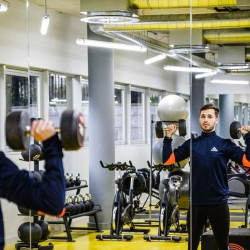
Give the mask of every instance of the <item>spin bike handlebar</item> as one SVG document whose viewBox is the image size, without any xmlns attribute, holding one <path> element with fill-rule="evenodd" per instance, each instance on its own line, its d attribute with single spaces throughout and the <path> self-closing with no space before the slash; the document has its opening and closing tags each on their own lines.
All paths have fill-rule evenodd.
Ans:
<svg viewBox="0 0 250 250">
<path fill-rule="evenodd" d="M 108 168 L 110 171 L 119 170 L 123 171 L 128 170 L 134 170 L 136 169 L 135 166 L 134 167 L 131 161 L 129 161 L 129 165 L 128 166 L 126 162 L 123 163 L 119 162 L 112 164 L 114 163 L 104 165 L 102 161 L 100 161 L 101 167 L 104 168 Z"/>
<path fill-rule="evenodd" d="M 160 171 L 165 171 L 167 170 L 172 171 L 172 166 L 170 165 L 159 164 L 157 165 L 151 165 L 149 161 L 147 161 L 147 163 L 150 169 L 155 169 L 157 171 L 162 172 Z"/>
<path fill-rule="evenodd" d="M 154 165 L 152 166 L 148 160 L 147 162 L 150 169 L 155 169 L 155 170 L 160 172 L 163 171 L 167 171 L 167 170 L 171 172 L 173 169 L 173 164 L 171 165 L 166 165 L 162 164 Z M 181 169 L 179 165 L 178 166 L 174 166 L 175 169 L 179 168 L 180 169 Z"/>
</svg>

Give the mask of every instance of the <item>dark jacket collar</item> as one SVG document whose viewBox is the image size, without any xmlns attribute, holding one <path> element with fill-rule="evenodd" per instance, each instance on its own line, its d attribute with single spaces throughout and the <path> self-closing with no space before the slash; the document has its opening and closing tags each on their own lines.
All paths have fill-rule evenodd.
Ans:
<svg viewBox="0 0 250 250">
<path fill-rule="evenodd" d="M 202 138 L 210 138 L 216 136 L 216 132 L 214 130 L 213 132 L 207 133 L 202 132 L 201 135 Z"/>
</svg>

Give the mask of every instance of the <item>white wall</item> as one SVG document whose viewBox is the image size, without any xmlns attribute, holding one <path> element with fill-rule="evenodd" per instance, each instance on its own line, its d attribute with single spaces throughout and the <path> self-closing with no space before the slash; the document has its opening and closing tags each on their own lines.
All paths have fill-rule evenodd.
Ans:
<svg viewBox="0 0 250 250">
<path fill-rule="evenodd" d="M 218 94 L 241 94 L 245 95 L 246 94 L 250 94 L 250 85 L 243 85 L 223 84 L 216 84 L 210 83 L 210 79 L 211 81 L 212 77 L 208 77 L 207 79 L 206 77 L 205 88 L 205 92 L 207 95 Z M 250 81 L 250 75 L 231 75 L 219 74 L 215 76 L 212 78 L 217 79 L 221 79 L 236 80 L 246 80 Z"/>
</svg>

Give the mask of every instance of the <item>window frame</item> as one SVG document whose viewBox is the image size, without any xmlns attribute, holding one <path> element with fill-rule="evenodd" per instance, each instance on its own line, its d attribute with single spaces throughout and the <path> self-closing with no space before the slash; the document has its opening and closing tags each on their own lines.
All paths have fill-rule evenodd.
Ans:
<svg viewBox="0 0 250 250">
<path fill-rule="evenodd" d="M 4 113 L 6 118 L 7 113 L 6 112 L 6 105 L 7 97 L 6 99 L 7 93 L 6 94 L 7 88 L 6 84 L 7 86 L 6 78 L 7 80 L 7 75 L 14 76 L 24 77 L 28 78 L 28 82 L 29 81 L 29 77 L 33 76 L 38 78 L 37 87 L 37 111 L 38 119 L 41 115 L 41 87 L 42 77 L 42 73 L 38 71 L 21 69 L 14 69 L 6 67 L 4 71 L 4 75 L 5 83 L 4 81 L 5 87 L 5 100 L 4 98 L 5 106 Z M 4 150 L 6 154 L 14 153 L 16 154 L 17 152 L 10 149 L 7 145 L 6 141 L 4 139 Z"/>
<path fill-rule="evenodd" d="M 123 114 L 122 120 L 123 130 L 123 140 L 115 140 L 115 144 L 118 145 L 122 145 L 126 144 L 126 131 L 127 131 L 125 119 L 126 106 L 125 93 L 126 89 L 124 85 L 122 85 L 115 83 L 114 88 L 114 92 L 115 94 L 115 89 L 121 89 L 122 91 L 122 99 L 123 103 L 121 104 L 123 104 L 122 108 Z"/>
<path fill-rule="evenodd" d="M 145 88 L 142 88 L 131 86 L 130 92 L 130 96 L 131 98 L 131 93 L 132 91 L 142 93 L 142 110 L 143 118 L 142 116 L 143 124 L 143 129 L 142 127 L 143 133 L 143 139 L 139 140 L 132 140 L 131 136 L 132 124 L 132 117 L 131 113 L 132 105 L 131 106 L 132 101 L 130 98 L 130 105 L 129 103 L 130 109 L 130 118 L 131 116 L 130 125 L 130 136 L 129 134 L 131 144 L 145 144 L 146 142 L 146 92 Z"/>
</svg>

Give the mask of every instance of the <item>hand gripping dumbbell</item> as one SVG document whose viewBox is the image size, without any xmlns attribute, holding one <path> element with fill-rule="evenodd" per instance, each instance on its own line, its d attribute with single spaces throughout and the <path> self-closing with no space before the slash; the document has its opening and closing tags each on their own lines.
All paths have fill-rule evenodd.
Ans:
<svg viewBox="0 0 250 250">
<path fill-rule="evenodd" d="M 30 132 L 31 122 L 27 111 L 23 110 L 24 111 L 14 111 L 7 115 L 5 125 L 6 139 L 8 146 L 14 150 L 20 151 L 24 151 L 29 149 L 30 141 Z M 77 150 L 84 145 L 84 138 L 85 130 L 83 116 L 82 114 L 75 110 L 65 110 L 62 114 L 61 118 L 60 127 L 54 129 L 61 134 L 61 138 L 62 144 L 65 150 Z"/>
<path fill-rule="evenodd" d="M 242 135 L 240 131 L 241 127 L 242 127 L 240 122 L 238 121 L 233 121 L 230 126 L 230 136 L 234 139 L 240 139 L 241 135 Z"/>
<path fill-rule="evenodd" d="M 155 127 L 156 137 L 159 138 L 163 138 L 164 136 L 164 130 L 167 130 L 167 127 L 165 127 L 164 128 L 163 123 L 166 124 L 166 123 L 169 124 L 177 124 L 178 129 L 179 131 L 179 135 L 182 136 L 186 136 L 186 121 L 183 119 L 181 119 L 177 121 L 157 121 Z"/>
</svg>

